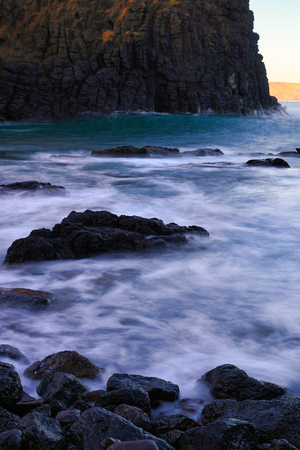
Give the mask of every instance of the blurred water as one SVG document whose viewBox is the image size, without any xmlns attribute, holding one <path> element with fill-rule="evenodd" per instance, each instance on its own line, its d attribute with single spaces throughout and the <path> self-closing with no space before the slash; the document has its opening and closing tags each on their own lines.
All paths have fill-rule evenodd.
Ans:
<svg viewBox="0 0 300 450">
<path fill-rule="evenodd" d="M 206 371 L 222 363 L 236 364 L 253 376 L 288 386 L 300 395 L 299 364 L 299 290 L 300 284 L 298 275 L 300 223 L 299 203 L 300 183 L 300 158 L 285 157 L 292 169 L 254 168 L 244 164 L 258 152 L 263 159 L 270 152 L 291 151 L 300 146 L 300 103 L 288 103 L 288 115 L 239 117 L 140 114 L 101 116 L 89 115 L 70 121 L 0 125 L 0 184 L 33 179 L 65 186 L 69 197 L 47 197 L 15 195 L 1 198 L 0 233 L 0 259 L 4 260 L 7 249 L 15 239 L 27 236 L 32 229 L 53 227 L 72 211 L 97 210 L 105 209 L 114 213 L 162 218 L 166 223 L 174 221 L 182 225 L 201 225 L 210 232 L 210 239 L 195 240 L 193 247 L 140 255 L 107 255 L 82 260 L 36 263 L 9 268 L 2 266 L 0 273 L 0 286 L 47 290 L 57 295 L 58 301 L 48 311 L 37 313 L 2 307 L 0 311 L 1 342 L 17 346 L 32 362 L 60 350 L 76 350 L 107 369 L 107 378 L 114 370 L 158 376 L 179 383 L 183 396 L 195 395 L 195 381 Z M 138 159 L 91 158 L 91 151 L 123 144 L 140 145 L 150 144 L 177 147 L 182 151 L 204 147 L 220 148 L 226 155 L 218 157 L 146 158 Z M 26 387 L 31 388 L 29 379 L 22 379 Z M 25 366 L 18 362 L 17 368 L 21 373 Z"/>
</svg>

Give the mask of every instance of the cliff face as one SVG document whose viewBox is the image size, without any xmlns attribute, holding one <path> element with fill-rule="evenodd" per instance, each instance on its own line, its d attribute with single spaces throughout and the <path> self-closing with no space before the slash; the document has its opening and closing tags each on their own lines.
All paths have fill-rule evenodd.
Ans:
<svg viewBox="0 0 300 450">
<path fill-rule="evenodd" d="M 11 0 L 0 0 L 0 117 L 13 120 L 67 116 L 86 111 L 108 112 L 118 110 L 138 110 L 168 112 L 204 112 L 210 109 L 218 113 L 237 112 L 247 113 L 254 109 L 276 107 L 276 100 L 270 96 L 265 68 L 257 46 L 258 35 L 253 32 L 253 15 L 249 8 L 249 0 Z"/>
</svg>

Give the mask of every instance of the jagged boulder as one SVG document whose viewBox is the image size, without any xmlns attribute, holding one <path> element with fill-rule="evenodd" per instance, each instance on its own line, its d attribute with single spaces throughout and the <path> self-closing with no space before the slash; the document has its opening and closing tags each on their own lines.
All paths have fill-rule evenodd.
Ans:
<svg viewBox="0 0 300 450">
<path fill-rule="evenodd" d="M 252 166 L 271 167 L 286 168 L 290 168 L 289 164 L 284 160 L 280 158 L 271 159 L 273 158 L 268 158 L 266 159 L 259 159 L 249 160 L 245 163 L 248 165 Z"/>
<path fill-rule="evenodd" d="M 83 213 L 72 212 L 59 224 L 55 225 L 52 231 L 45 229 L 33 230 L 28 237 L 14 241 L 8 250 L 5 260 L 5 264 L 12 264 L 33 261 L 84 258 L 107 252 L 138 251 L 158 247 L 164 247 L 168 245 L 178 246 L 188 243 L 188 236 L 192 234 L 202 236 L 208 236 L 208 232 L 203 228 L 198 226 L 180 226 L 174 223 L 165 225 L 162 220 L 156 218 L 148 219 L 136 216 L 118 216 L 107 211 L 92 211 L 88 210 Z"/>
<path fill-rule="evenodd" d="M 0 304 L 7 307 L 34 310 L 41 310 L 46 308 L 54 302 L 56 301 L 56 297 L 52 294 L 48 292 L 21 288 L 14 288 L 10 289 L 6 288 L 0 288 Z"/>
<path fill-rule="evenodd" d="M 141 156 L 145 157 L 146 156 L 151 157 L 174 156 L 179 156 L 179 149 L 175 148 L 162 147 L 156 146 L 147 145 L 139 148 L 132 146 L 124 146 L 101 150 L 96 150 L 92 151 L 92 156 L 99 157 L 105 157 L 109 156 L 120 157 L 134 157 Z"/>
<path fill-rule="evenodd" d="M 1 2 L 1 18 L 2 24 L 0 46 L 0 119 L 19 120 L 32 118 L 59 117 L 75 115 L 87 111 L 128 111 L 189 112 L 194 113 L 211 110 L 220 113 L 247 113 L 255 109 L 278 107 L 276 99 L 270 96 L 265 67 L 258 49 L 258 35 L 253 32 L 253 13 L 249 9 L 249 0 L 234 0 L 213 2 L 209 0 L 129 0 L 80 0 L 74 1 L 48 0 Z"/>
<path fill-rule="evenodd" d="M 0 407 L 5 408 L 12 408 L 17 402 L 21 400 L 22 394 L 22 386 L 20 378 L 18 374 L 14 369 L 14 367 L 10 364 L 5 363 L 0 361 Z"/>
</svg>

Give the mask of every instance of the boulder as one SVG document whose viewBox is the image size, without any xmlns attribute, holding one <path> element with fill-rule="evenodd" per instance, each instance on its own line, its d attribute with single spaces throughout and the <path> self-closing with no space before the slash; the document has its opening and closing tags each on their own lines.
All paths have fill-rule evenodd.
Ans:
<svg viewBox="0 0 300 450">
<path fill-rule="evenodd" d="M 201 236 L 208 236 L 208 232 L 204 228 L 196 226 L 180 226 L 174 223 L 166 225 L 160 220 L 156 218 L 148 219 L 136 216 L 118 216 L 106 211 L 92 211 L 88 210 L 83 213 L 71 212 L 61 223 L 56 225 L 52 230 L 41 229 L 32 231 L 28 237 L 16 240 L 8 250 L 5 260 L 5 264 L 12 264 L 33 261 L 84 258 L 107 252 L 138 251 L 158 247 L 166 247 L 167 245 L 178 246 L 188 243 L 188 238 L 191 234 Z"/>
<path fill-rule="evenodd" d="M 162 440 L 153 436 L 147 432 L 135 426 L 130 422 L 123 418 L 100 407 L 93 407 L 82 413 L 81 418 L 70 427 L 70 436 L 71 440 L 74 444 L 90 450 L 99 450 L 99 443 L 109 437 L 123 441 L 153 440 L 160 450 L 170 450 L 174 448 Z"/>
<path fill-rule="evenodd" d="M 143 429 L 147 431 L 150 431 L 151 427 L 151 422 L 148 414 L 147 414 L 140 408 L 126 404 L 120 404 L 115 408 L 114 413 L 120 416 L 129 421 L 134 425 Z"/>
<path fill-rule="evenodd" d="M 297 448 L 284 439 L 280 439 L 280 440 L 274 439 L 269 447 L 269 450 L 297 450 Z"/>
<path fill-rule="evenodd" d="M 58 412 L 55 418 L 57 420 L 63 425 L 70 424 L 75 422 L 79 419 L 81 412 L 77 409 L 73 409 L 68 409 Z"/>
<path fill-rule="evenodd" d="M 230 450 L 234 449 L 243 450 L 257 450 L 258 442 L 257 434 L 255 429 L 249 422 L 228 418 L 230 419 L 219 420 L 209 424 L 204 427 L 197 427 L 183 433 L 176 444 L 176 448 L 182 449 L 195 450 L 203 449 L 204 450 Z"/>
<path fill-rule="evenodd" d="M 44 376 L 37 388 L 37 392 L 45 401 L 50 402 L 56 400 L 65 403 L 68 407 L 73 403 L 83 394 L 88 390 L 86 386 L 77 378 L 73 375 L 65 373 L 52 371 L 44 375 Z"/>
<path fill-rule="evenodd" d="M 199 148 L 199 149 L 191 151 L 186 151 L 182 152 L 182 155 L 185 156 L 220 156 L 225 154 L 219 149 L 205 148 Z"/>
<path fill-rule="evenodd" d="M 10 450 L 19 450 L 19 449 L 21 445 L 22 436 L 22 432 L 18 429 L 17 428 L 1 433 L 0 434 L 0 447 L 1 449 Z"/>
<path fill-rule="evenodd" d="M 289 156 L 287 157 L 293 156 L 291 157 L 296 156 L 296 157 L 300 156 L 300 148 L 296 148 L 296 151 L 287 151 L 279 152 L 278 155 L 283 156 Z"/>
<path fill-rule="evenodd" d="M 63 196 L 67 196 L 67 190 L 62 186 L 53 185 L 50 183 L 46 183 L 35 181 L 25 181 L 23 182 L 18 182 L 7 184 L 0 185 L 0 195 L 9 195 L 19 193 L 23 193 L 23 195 L 34 194 L 44 195 Z"/>
<path fill-rule="evenodd" d="M 0 408 L 0 433 L 2 433 L 12 429 L 18 428 L 20 420 L 20 417 L 19 417 L 15 414 L 9 412 L 5 409 L 1 407 Z"/>
<path fill-rule="evenodd" d="M 21 288 L 14 288 L 10 289 L 6 288 L 0 288 L 0 304 L 8 307 L 25 309 L 29 310 L 36 311 L 42 310 L 46 308 L 51 304 L 56 301 L 56 297 L 52 294 L 48 292 Z"/>
<path fill-rule="evenodd" d="M 22 448 L 36 450 L 55 450 L 62 447 L 64 440 L 60 424 L 57 420 L 53 419 L 50 414 L 51 412 L 49 405 L 45 405 L 36 409 L 25 416 L 20 421 L 20 428 L 23 434 L 22 444 Z"/>
<path fill-rule="evenodd" d="M 104 408 L 108 407 L 108 406 L 124 404 L 137 407 L 141 409 L 149 416 L 151 415 L 151 410 L 150 399 L 148 394 L 145 390 L 138 387 L 124 386 L 124 387 L 110 392 L 102 391 L 98 391 L 97 397 L 95 401 L 95 406 L 100 406 Z M 88 393 L 86 397 L 87 401 L 91 398 L 89 394 L 93 395 L 93 392 Z"/>
<path fill-rule="evenodd" d="M 276 159 L 268 158 L 266 159 L 258 159 L 250 160 L 246 162 L 247 165 L 256 166 L 269 167 L 288 168 L 290 168 L 289 164 L 284 160 L 280 158 L 274 158 Z"/>
<path fill-rule="evenodd" d="M 179 393 L 179 386 L 169 381 L 166 381 L 162 379 L 154 377 L 148 377 L 139 375 L 129 374 L 122 374 L 116 373 L 109 378 L 107 382 L 107 390 L 110 391 L 120 389 L 125 387 L 140 388 L 148 392 L 150 399 L 152 407 L 156 407 L 162 401 L 168 401 L 172 402 L 178 399 Z"/>
<path fill-rule="evenodd" d="M 207 383 L 210 389 L 210 392 L 213 397 L 217 399 L 234 399 L 240 401 L 248 399 L 252 399 L 256 400 L 263 399 L 269 400 L 280 396 L 285 393 L 285 389 L 282 387 L 272 383 L 264 381 L 259 381 L 254 378 L 248 376 L 247 373 L 235 366 L 230 364 L 224 364 L 204 374 L 199 381 L 203 381 Z"/>
<path fill-rule="evenodd" d="M 159 450 L 159 448 L 153 440 L 140 440 L 138 441 L 129 441 L 125 442 L 115 443 L 108 447 L 108 450 Z"/>
<path fill-rule="evenodd" d="M 246 400 L 242 401 L 230 400 L 216 400 L 203 408 L 201 416 L 202 423 L 205 425 L 220 419 L 235 418 L 243 421 L 247 421 L 254 425 L 258 433 L 261 442 L 272 442 L 273 439 L 285 439 L 296 447 L 300 447 L 300 436 L 299 432 L 300 426 L 300 398 L 295 396 L 284 396 L 278 399 L 266 400 Z"/>
<path fill-rule="evenodd" d="M 24 371 L 25 375 L 33 379 L 41 379 L 44 375 L 50 371 L 57 371 L 71 374 L 79 378 L 94 379 L 101 377 L 104 369 L 97 367 L 85 357 L 74 351 L 62 351 L 45 357 L 42 361 L 37 361 L 34 363 Z"/>
<path fill-rule="evenodd" d="M 9 364 L 0 361 L 0 407 L 9 409 L 13 407 L 17 402 L 21 400 L 22 396 L 22 387 L 20 378 L 17 372 L 15 371 L 13 366 Z"/>
<path fill-rule="evenodd" d="M 147 145 L 142 147 L 135 147 L 130 145 L 128 146 L 122 146 L 109 149 L 99 150 L 94 150 L 91 155 L 95 157 L 105 157 L 109 156 L 118 157 L 141 157 L 139 156 L 148 157 L 154 157 L 175 156 L 179 156 L 179 149 L 175 148 L 162 147 L 158 146 Z"/>
<path fill-rule="evenodd" d="M 200 426 L 197 422 L 190 418 L 181 414 L 177 414 L 175 415 L 167 416 L 159 418 L 153 421 L 152 422 L 152 426 L 151 430 L 152 434 L 159 436 L 167 433 L 174 430 L 185 431 Z"/>
<path fill-rule="evenodd" d="M 42 405 L 44 401 L 42 400 L 44 399 L 37 399 L 31 396 L 24 392 L 23 391 L 21 400 L 12 408 L 12 411 L 19 416 L 22 417 L 24 416 L 34 409 Z"/>
<path fill-rule="evenodd" d="M 4 357 L 9 358 L 15 360 L 21 360 L 26 361 L 27 359 L 20 351 L 19 349 L 10 345 L 6 344 L 0 344 L 0 358 Z M 1 297 L 1 287 L 0 289 L 0 299 Z"/>
</svg>

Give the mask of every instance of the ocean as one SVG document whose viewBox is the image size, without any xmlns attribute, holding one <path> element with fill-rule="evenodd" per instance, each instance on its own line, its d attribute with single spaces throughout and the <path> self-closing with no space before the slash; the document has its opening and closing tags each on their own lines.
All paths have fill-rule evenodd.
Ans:
<svg viewBox="0 0 300 450">
<path fill-rule="evenodd" d="M 86 259 L 30 263 L 12 267 L 1 266 L 0 287 L 16 287 L 48 291 L 56 295 L 57 301 L 45 311 L 35 312 L 4 307 L 0 309 L 1 343 L 17 346 L 30 363 L 14 362 L 27 392 L 32 393 L 36 384 L 22 375 L 24 367 L 60 350 L 75 350 L 107 370 L 103 382 L 90 383 L 91 388 L 101 388 L 112 373 L 122 372 L 161 377 L 180 385 L 182 398 L 205 396 L 195 381 L 208 370 L 225 363 L 235 364 L 253 377 L 283 385 L 296 395 L 300 395 L 300 339 L 299 276 L 297 269 L 300 258 L 300 157 L 283 157 L 292 168 L 286 169 L 246 166 L 248 159 L 265 158 L 282 151 L 293 151 L 300 146 L 300 103 L 285 103 L 287 114 L 241 116 L 140 114 L 84 115 L 76 119 L 35 123 L 0 123 L 0 184 L 33 180 L 65 186 L 68 197 L 25 196 L 20 194 L 1 197 L 0 233 L 0 258 L 3 263 L 8 248 L 14 240 L 28 235 L 33 229 L 53 227 L 72 211 L 107 210 L 117 214 L 137 215 L 185 225 L 198 225 L 208 229 L 210 237 L 196 240 L 190 246 L 139 254 L 108 254 Z M 225 155 L 199 157 L 195 156 L 154 158 L 91 158 L 91 151 L 122 145 L 142 146 L 147 144 L 178 148 L 183 151 L 206 147 L 219 148 Z"/>
</svg>

